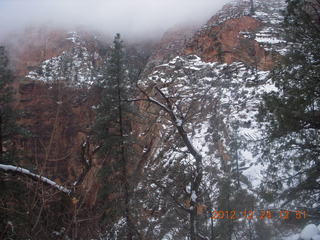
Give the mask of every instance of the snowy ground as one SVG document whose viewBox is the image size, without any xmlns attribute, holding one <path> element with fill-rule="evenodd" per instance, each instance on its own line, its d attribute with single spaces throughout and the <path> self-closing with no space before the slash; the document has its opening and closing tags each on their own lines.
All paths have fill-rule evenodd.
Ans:
<svg viewBox="0 0 320 240">
<path fill-rule="evenodd" d="M 320 225 L 317 226 L 313 224 L 308 224 L 308 225 L 304 227 L 304 229 L 300 232 L 302 233 L 293 234 L 289 236 L 283 238 L 283 240 L 320 240 Z"/>
</svg>

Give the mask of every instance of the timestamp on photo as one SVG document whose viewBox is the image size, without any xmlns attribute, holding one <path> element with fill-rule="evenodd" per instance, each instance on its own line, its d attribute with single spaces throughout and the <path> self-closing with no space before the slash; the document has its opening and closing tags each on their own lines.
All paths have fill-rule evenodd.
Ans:
<svg viewBox="0 0 320 240">
<path fill-rule="evenodd" d="M 227 211 L 215 210 L 211 212 L 211 218 L 214 219 L 218 220 L 227 219 L 232 220 L 241 219 L 245 219 L 249 220 L 254 219 L 258 219 L 262 220 L 267 219 L 274 219 L 276 218 L 284 220 L 294 219 L 298 220 L 302 219 L 306 219 L 308 216 L 306 211 L 296 210 L 276 210 L 278 211 L 272 210 L 247 210 L 239 211 L 235 210 Z"/>
</svg>

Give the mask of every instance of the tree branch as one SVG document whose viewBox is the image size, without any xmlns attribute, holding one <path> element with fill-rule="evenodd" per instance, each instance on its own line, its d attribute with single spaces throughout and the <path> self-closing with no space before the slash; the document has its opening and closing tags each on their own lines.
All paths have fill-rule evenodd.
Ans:
<svg viewBox="0 0 320 240">
<path fill-rule="evenodd" d="M 37 174 L 35 174 L 28 170 L 23 168 L 11 165 L 8 165 L 0 164 L 0 171 L 8 172 L 12 173 L 17 174 L 31 178 L 32 180 L 39 181 L 49 186 L 67 194 L 68 195 L 70 195 L 72 191 L 66 188 L 47 178 Z"/>
</svg>

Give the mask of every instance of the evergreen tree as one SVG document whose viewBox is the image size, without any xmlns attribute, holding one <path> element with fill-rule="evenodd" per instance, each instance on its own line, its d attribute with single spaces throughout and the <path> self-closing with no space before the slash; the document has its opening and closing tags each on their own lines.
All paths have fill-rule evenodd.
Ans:
<svg viewBox="0 0 320 240">
<path fill-rule="evenodd" d="M 284 37 L 288 42 L 288 50 L 285 56 L 279 61 L 279 65 L 274 69 L 271 75 L 273 81 L 279 90 L 265 95 L 263 103 L 260 109 L 259 120 L 267 123 L 267 130 L 268 136 L 263 145 L 264 154 L 262 156 L 262 162 L 268 161 L 269 167 L 267 171 L 268 179 L 267 183 L 264 187 L 265 194 L 269 200 L 277 199 L 278 193 L 284 199 L 286 204 L 290 203 L 311 208 L 319 204 L 320 196 L 319 197 L 320 159 L 320 92 L 320 6 L 319 1 L 289 0 L 284 23 Z"/>
<path fill-rule="evenodd" d="M 9 62 L 8 59 L 7 54 L 4 47 L 0 46 L 0 163 L 10 163 L 13 161 L 12 154 L 14 150 L 12 146 L 13 142 L 12 141 L 12 137 L 18 132 L 18 128 L 16 123 L 17 113 L 12 106 L 13 100 L 14 102 L 13 95 L 13 87 L 12 89 L 13 78 L 12 74 L 8 66 Z"/>
<path fill-rule="evenodd" d="M 121 208 L 118 201 L 114 201 L 114 206 L 109 206 L 109 210 L 114 210 L 113 214 L 108 213 L 107 219 L 112 215 L 116 220 L 120 213 L 124 218 L 126 224 L 126 233 L 119 237 L 123 240 L 125 234 L 127 239 L 133 239 L 133 227 L 129 205 L 130 205 L 130 195 L 131 187 L 129 183 L 129 178 L 127 170 L 130 155 L 130 163 L 134 155 L 134 151 L 131 127 L 131 122 L 134 117 L 134 105 L 124 101 L 133 95 L 133 85 L 128 76 L 129 73 L 126 64 L 125 54 L 122 41 L 118 33 L 114 39 L 113 45 L 110 56 L 107 60 L 103 75 L 103 79 L 97 84 L 100 91 L 101 102 L 97 110 L 97 117 L 95 125 L 93 129 L 95 138 L 100 148 L 100 153 L 106 160 L 110 161 L 108 165 L 112 165 L 111 169 L 104 168 L 101 173 L 103 181 L 113 179 L 110 187 L 110 182 L 103 184 L 100 195 L 102 199 L 105 199 L 113 194 L 118 195 L 120 190 L 120 195 L 123 196 L 123 203 Z M 122 208 L 124 211 L 118 210 Z"/>
<path fill-rule="evenodd" d="M 16 165 L 19 159 L 14 143 L 14 138 L 19 135 L 22 136 L 27 136 L 27 132 L 17 124 L 18 112 L 13 108 L 14 98 L 14 93 L 12 85 L 13 83 L 13 75 L 9 68 L 9 61 L 6 50 L 3 46 L 0 46 L 0 164 Z M 23 184 L 18 181 L 8 181 L 8 175 L 2 172 L 0 175 L 0 220 L 0 230 L 1 228 L 0 239 L 16 239 L 17 233 L 12 229 L 14 228 L 12 224 L 18 223 L 19 226 L 23 225 L 24 221 L 28 220 L 20 214 L 17 218 L 16 214 L 11 214 L 13 209 L 8 203 L 12 200 L 13 196 L 23 199 L 25 196 L 26 190 L 23 185 Z M 22 212 L 26 209 L 23 203 L 15 205 L 15 211 Z"/>
</svg>

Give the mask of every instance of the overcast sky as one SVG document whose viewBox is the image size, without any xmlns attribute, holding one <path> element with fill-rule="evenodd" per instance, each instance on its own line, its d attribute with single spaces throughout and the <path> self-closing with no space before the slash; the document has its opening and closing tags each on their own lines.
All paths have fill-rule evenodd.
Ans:
<svg viewBox="0 0 320 240">
<path fill-rule="evenodd" d="M 108 33 L 114 34 L 115 32 L 119 32 L 128 37 L 132 36 L 154 34 L 155 32 L 159 34 L 171 27 L 180 23 L 200 21 L 205 21 L 209 18 L 227 2 L 231 0 L 0 0 L 0 37 L 9 32 L 19 30 L 31 25 L 38 24 L 46 24 L 67 27 L 83 26 Z"/>
</svg>

